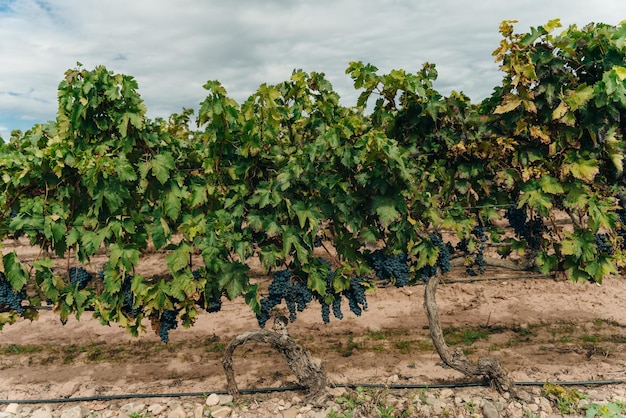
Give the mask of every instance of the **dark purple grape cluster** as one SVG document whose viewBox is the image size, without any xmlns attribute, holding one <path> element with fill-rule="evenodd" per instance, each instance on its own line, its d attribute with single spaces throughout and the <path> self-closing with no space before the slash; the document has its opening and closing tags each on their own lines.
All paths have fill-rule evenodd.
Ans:
<svg viewBox="0 0 626 418">
<path fill-rule="evenodd" d="M 505 214 L 505 218 L 508 219 L 509 223 L 515 232 L 516 236 L 523 238 L 531 249 L 536 250 L 540 250 L 543 233 L 546 229 L 543 220 L 540 216 L 535 216 L 529 219 L 525 210 L 518 208 L 516 204 L 510 205 Z"/>
<path fill-rule="evenodd" d="M 93 275 L 88 272 L 82 267 L 70 267 L 69 269 L 70 285 L 77 285 L 78 290 L 84 289 L 93 278 Z"/>
<path fill-rule="evenodd" d="M 441 270 L 442 273 L 446 273 L 451 270 L 450 259 L 450 246 L 444 243 L 442 237 L 440 233 L 435 231 L 430 233 L 429 237 L 431 241 L 439 250 L 437 261 L 437 265 Z"/>
<path fill-rule="evenodd" d="M 127 314 L 134 318 L 135 318 L 141 313 L 142 309 L 138 307 L 133 307 L 134 303 L 134 294 L 131 289 L 132 275 L 126 275 L 122 284 L 121 290 L 124 296 L 124 302 L 122 308 L 122 312 Z"/>
<path fill-rule="evenodd" d="M 261 307 L 260 311 L 257 315 L 257 321 L 262 329 L 271 316 L 271 309 L 285 301 L 290 314 L 290 321 L 294 322 L 297 316 L 296 311 L 302 312 L 311 301 L 313 297 L 311 290 L 299 279 L 292 280 L 293 275 L 290 270 L 282 270 L 272 273 L 273 280 L 268 289 L 268 293 L 267 297 L 260 299 Z"/>
<path fill-rule="evenodd" d="M 488 237 L 483 226 L 482 225 L 478 225 L 473 228 L 471 232 L 479 241 L 483 243 L 487 241 Z"/>
<path fill-rule="evenodd" d="M 408 259 L 406 254 L 389 255 L 384 253 L 382 250 L 377 250 L 369 254 L 369 255 L 366 259 L 374 270 L 379 279 L 386 282 L 390 282 L 395 281 L 395 287 L 403 287 L 407 285 L 409 281 L 409 272 Z"/>
<path fill-rule="evenodd" d="M 169 343 L 169 331 L 178 328 L 178 322 L 177 318 L 178 310 L 164 310 L 161 316 L 158 331 L 159 336 L 162 342 Z"/>
<path fill-rule="evenodd" d="M 486 261 L 484 258 L 484 247 L 485 246 L 481 245 L 478 250 L 475 257 L 474 261 L 472 265 L 466 267 L 466 271 L 468 275 L 472 276 L 476 276 L 485 272 Z M 478 272 L 474 269 L 474 266 L 477 266 Z"/>
<path fill-rule="evenodd" d="M 17 291 L 14 290 L 10 283 L 6 278 L 3 272 L 0 272 L 0 307 L 4 307 L 12 310 L 16 312 L 20 315 L 24 313 L 24 308 L 22 305 L 22 301 L 26 298 L 26 294 L 25 290 Z"/>
<path fill-rule="evenodd" d="M 289 320 L 293 323 L 296 319 L 296 312 L 302 312 L 315 296 L 321 307 L 322 320 L 326 323 L 330 322 L 331 307 L 334 316 L 341 320 L 344 316 L 341 310 L 342 296 L 347 299 L 351 311 L 357 315 L 361 315 L 363 309 L 367 309 L 367 303 L 365 295 L 365 286 L 362 278 L 351 278 L 350 287 L 340 292 L 335 292 L 333 284 L 336 272 L 329 269 L 326 279 L 327 294 L 323 295 L 314 294 L 299 277 L 293 275 L 290 270 L 282 270 L 274 273 L 272 282 L 268 288 L 268 295 L 260 300 L 261 308 L 257 316 L 257 321 L 262 329 L 271 316 L 271 310 L 284 300 L 290 313 Z M 325 301 L 333 296 L 330 304 Z"/>
<path fill-rule="evenodd" d="M 607 234 L 603 234 L 597 233 L 599 234 L 595 234 L 595 240 L 597 251 L 600 253 L 605 253 L 609 255 L 614 255 L 614 249 Z"/>
<path fill-rule="evenodd" d="M 348 301 L 350 310 L 356 315 L 359 316 L 361 315 L 363 309 L 367 309 L 368 306 L 365 294 L 365 290 L 364 281 L 362 277 L 357 277 L 350 280 L 350 288 L 342 292 Z"/>
</svg>

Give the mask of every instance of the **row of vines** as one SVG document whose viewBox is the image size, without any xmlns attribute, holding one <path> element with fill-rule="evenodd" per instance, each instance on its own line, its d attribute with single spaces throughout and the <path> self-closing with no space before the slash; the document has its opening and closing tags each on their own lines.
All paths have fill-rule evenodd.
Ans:
<svg viewBox="0 0 626 418">
<path fill-rule="evenodd" d="M 626 24 L 573 26 L 555 35 L 558 19 L 525 33 L 515 34 L 511 20 L 501 24 L 502 41 L 493 54 L 503 73 L 502 83 L 478 105 L 458 91 L 444 97 L 434 88 L 436 65 L 426 63 L 416 74 L 397 69 L 381 75 L 374 66 L 354 61 L 346 70 L 360 94 L 355 105 L 346 107 L 323 74 L 294 71 L 289 80 L 276 85 L 263 85 L 242 104 L 235 102 L 217 80 L 205 83 L 207 95 L 196 113 L 188 108 L 165 119 L 148 119 L 135 79 L 100 68 L 67 70 L 58 90 L 57 119 L 14 134 L 0 146 L 0 238 L 26 237 L 43 252 L 34 261 L 24 262 L 13 251 L 3 255 L 0 282 L 0 328 L 21 318 L 36 320 L 39 306 L 52 305 L 62 322 L 89 309 L 104 324 L 117 323 L 135 335 L 145 330 L 144 319 L 149 319 L 166 342 L 170 328 L 193 325 L 201 311 L 218 312 L 223 298 L 244 298 L 263 327 L 275 306 L 286 300 L 292 319 L 310 303 L 321 303 L 324 322 L 341 316 L 342 298 L 357 316 L 367 305 L 365 292 L 377 279 L 398 286 L 430 281 L 449 271 L 453 262 L 464 264 L 468 274 L 480 274 L 488 262 L 484 248 L 496 245 L 501 258 L 515 268 L 567 274 L 572 280 L 600 281 L 624 265 L 626 183 L 623 172 L 626 119 Z M 152 250 L 164 253 L 167 274 L 147 278 L 136 270 L 141 257 Z M 254 257 L 274 280 L 267 290 L 251 279 L 249 263 Z M 103 252 L 108 262 L 96 268 L 89 261 Z M 557 219 L 559 213 L 569 217 L 572 226 L 564 227 Z M 52 258 L 67 260 L 66 269 L 55 266 Z M 507 235 L 502 226 L 507 221 L 515 232 Z M 327 248 L 329 257 L 319 257 L 319 248 Z"/>
</svg>

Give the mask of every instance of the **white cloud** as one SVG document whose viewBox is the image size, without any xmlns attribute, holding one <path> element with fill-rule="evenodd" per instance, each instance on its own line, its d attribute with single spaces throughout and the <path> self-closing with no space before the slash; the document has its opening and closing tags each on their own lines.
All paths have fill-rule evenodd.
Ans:
<svg viewBox="0 0 626 418">
<path fill-rule="evenodd" d="M 437 85 L 445 95 L 451 90 L 462 90 L 474 100 L 483 99 L 501 80 L 491 54 L 499 42 L 498 25 L 503 19 L 519 19 L 516 30 L 523 31 L 558 17 L 566 24 L 575 23 L 582 25 L 591 21 L 615 24 L 623 17 L 623 0 L 598 0 L 594 2 L 578 0 L 531 0 L 514 3 L 492 0 L 473 1 L 447 0 L 321 0 L 317 1 L 253 0 L 226 2 L 214 0 L 111 0 L 104 2 L 93 0 L 11 0 L 0 15 L 0 123 L 9 124 L 1 118 L 9 114 L 16 120 L 44 121 L 55 117 L 56 109 L 56 88 L 65 71 L 79 61 L 89 69 L 101 64 L 113 71 L 129 74 L 136 78 L 151 116 L 165 116 L 184 107 L 194 107 L 206 96 L 201 86 L 209 79 L 219 79 L 238 101 L 242 101 L 263 82 L 274 83 L 287 79 L 293 69 L 324 72 L 347 104 L 353 103 L 357 95 L 344 71 L 350 61 L 359 60 L 372 63 L 385 72 L 394 67 L 417 72 L 424 61 L 435 62 L 441 76 Z"/>
</svg>

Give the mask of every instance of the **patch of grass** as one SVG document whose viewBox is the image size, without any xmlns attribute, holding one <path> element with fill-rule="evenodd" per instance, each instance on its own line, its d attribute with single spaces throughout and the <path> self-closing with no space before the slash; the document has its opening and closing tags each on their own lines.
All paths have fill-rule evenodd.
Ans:
<svg viewBox="0 0 626 418">
<path fill-rule="evenodd" d="M 411 351 L 411 342 L 406 340 L 402 340 L 395 343 L 395 348 L 408 355 Z"/>
<path fill-rule="evenodd" d="M 597 318 L 593 320 L 593 322 L 594 326 L 601 327 L 599 326 L 608 325 L 614 327 L 623 327 L 620 323 L 613 319 L 612 318 L 608 319 L 601 318 Z"/>
<path fill-rule="evenodd" d="M 583 334 L 582 337 L 581 336 L 583 342 L 588 343 L 595 343 L 599 342 L 600 338 L 599 336 L 595 335 L 593 335 Z"/>
<path fill-rule="evenodd" d="M 466 346 L 470 346 L 480 339 L 488 340 L 490 333 L 489 328 L 483 327 L 459 327 L 449 326 L 443 329 L 444 338 L 447 344 L 452 346 L 456 345 L 465 344 Z"/>
<path fill-rule="evenodd" d="M 215 342 L 206 347 L 206 351 L 208 352 L 217 353 L 223 353 L 225 349 L 226 345 L 227 344 L 216 342 Z"/>
<path fill-rule="evenodd" d="M 14 355 L 29 354 L 38 353 L 43 351 L 43 347 L 38 345 L 28 345 L 14 344 L 10 344 L 5 346 L 0 347 L 0 355 Z"/>
<path fill-rule="evenodd" d="M 378 341 L 387 339 L 387 335 L 382 331 L 371 331 L 364 335 L 368 339 Z"/>
</svg>

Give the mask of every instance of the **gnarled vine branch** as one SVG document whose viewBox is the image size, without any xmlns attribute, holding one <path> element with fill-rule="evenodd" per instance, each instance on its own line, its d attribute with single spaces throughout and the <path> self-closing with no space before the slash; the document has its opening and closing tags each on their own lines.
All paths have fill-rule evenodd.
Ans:
<svg viewBox="0 0 626 418">
<path fill-rule="evenodd" d="M 475 362 L 470 360 L 464 355 L 460 349 L 452 351 L 445 342 L 441 326 L 436 299 L 436 290 L 439 283 L 439 276 L 432 276 L 428 281 L 425 287 L 424 304 L 429 323 L 430 335 L 434 345 L 442 361 L 448 366 L 462 373 L 467 376 L 480 376 L 486 378 L 494 388 L 501 393 L 508 392 L 513 396 L 518 397 L 518 391 L 514 383 L 510 378 L 507 371 L 503 368 L 497 359 L 490 357 L 481 357 Z"/>
<path fill-rule="evenodd" d="M 245 332 L 234 337 L 225 349 L 223 357 L 223 365 L 227 380 L 227 390 L 233 397 L 237 397 L 239 393 L 232 364 L 232 357 L 236 348 L 251 341 L 267 343 L 283 355 L 289 367 L 298 379 L 299 384 L 307 388 L 310 396 L 314 397 L 322 392 L 327 387 L 327 377 L 321 362 L 311 356 L 310 352 L 298 344 L 288 335 L 286 327 L 287 319 L 283 317 L 277 317 L 272 331 L 262 329 Z"/>
</svg>

